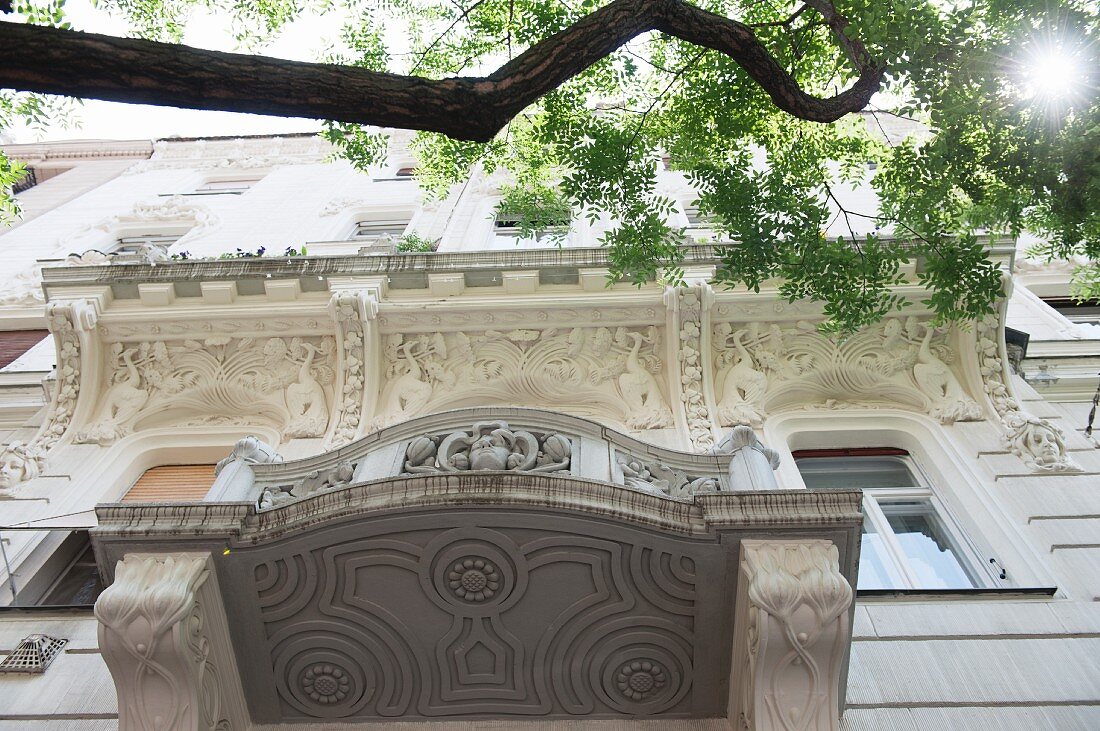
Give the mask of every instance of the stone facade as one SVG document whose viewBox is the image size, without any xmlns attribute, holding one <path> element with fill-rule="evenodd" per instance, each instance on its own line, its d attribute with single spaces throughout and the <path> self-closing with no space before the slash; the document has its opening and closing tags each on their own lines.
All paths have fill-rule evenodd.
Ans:
<svg viewBox="0 0 1100 731">
<path fill-rule="evenodd" d="M 898 729 L 999 727 L 1081 729 L 1100 727 L 1100 547 L 1100 451 L 1084 433 L 1100 350 L 1100 328 L 1070 322 L 1041 301 L 1065 289 L 1069 271 L 1032 262 L 1009 241 L 990 242 L 1012 291 L 996 317 L 965 327 L 935 327 L 914 282 L 900 290 L 911 306 L 842 343 L 818 334 L 816 305 L 707 285 L 718 261 L 705 243 L 686 250 L 685 287 L 605 285 L 606 258 L 594 245 L 599 231 L 580 221 L 563 249 L 520 249 L 495 234 L 490 217 L 499 182 L 479 176 L 444 201 L 421 206 L 415 184 L 392 175 L 410 162 L 398 139 L 388 165 L 366 175 L 334 161 L 315 137 L 157 142 L 143 160 L 138 145 L 102 145 L 104 181 L 52 194 L 78 167 L 28 190 L 46 203 L 0 239 L 11 274 L 0 294 L 6 329 L 49 328 L 52 338 L 0 372 L 0 419 L 8 431 L 0 459 L 0 527 L 91 527 L 101 571 L 112 583 L 93 614 L 22 610 L 0 616 L 0 654 L 34 631 L 70 638 L 63 654 L 42 677 L 0 676 L 0 728 L 161 728 L 217 728 L 404 717 L 456 729 L 469 717 L 521 717 L 534 730 L 566 717 L 581 727 L 617 728 L 623 714 L 662 717 L 637 727 L 788 729 Z M 808 490 L 791 452 L 866 447 L 904 449 L 927 479 L 936 505 L 956 529 L 976 586 L 966 591 L 852 592 L 859 494 Z M 14 584 L 3 577 L 0 602 L 36 603 L 62 568 L 65 531 L 0 529 Z M 206 502 L 185 506 L 113 505 L 150 466 L 220 462 Z M 440 244 L 436 254 L 397 254 L 389 240 L 349 240 L 361 221 L 396 221 Z M 1005 323 L 1032 336 L 1019 376 L 1009 367 Z M 114 253 L 118 239 L 142 235 L 177 236 L 171 247 Z M 305 245 L 311 256 L 217 259 L 237 248 L 274 254 Z M 562 616 L 570 641 L 546 613 L 552 600 L 593 605 Z M 439 630 L 408 634 L 392 618 L 402 612 Z M 666 187 L 690 203 L 691 190 L 678 174 L 664 172 Z M 369 606 L 357 606 L 358 587 L 391 587 Z M 204 187 L 242 180 L 243 191 L 210 194 Z M 332 618 L 348 610 L 373 618 L 348 625 Z M 144 679 L 141 666 L 166 675 L 168 686 Z M 607 598 L 585 592 L 604 581 Z"/>
</svg>

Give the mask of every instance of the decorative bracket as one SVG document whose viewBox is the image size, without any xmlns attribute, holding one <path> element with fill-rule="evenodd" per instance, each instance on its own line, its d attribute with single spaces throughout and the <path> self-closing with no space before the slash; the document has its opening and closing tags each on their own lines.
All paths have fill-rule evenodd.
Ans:
<svg viewBox="0 0 1100 731">
<path fill-rule="evenodd" d="M 851 641 L 850 609 L 854 590 L 840 572 L 837 547 L 830 541 L 809 539 L 796 541 L 742 540 L 740 572 L 736 609 L 733 665 L 730 677 L 739 685 L 731 690 L 730 719 L 740 731 L 835 731 L 839 730 L 841 680 Z"/>
<path fill-rule="evenodd" d="M 56 346 L 56 382 L 53 397 L 45 422 L 34 437 L 27 443 L 13 441 L 0 452 L 0 489 L 4 489 L 39 476 L 45 468 L 47 455 L 66 435 L 73 424 L 80 421 L 89 409 L 89 398 L 79 399 L 83 384 L 96 383 L 98 356 L 96 332 L 97 310 L 94 302 L 89 300 L 76 300 L 65 302 L 52 302 L 46 305 L 46 320 Z"/>
<path fill-rule="evenodd" d="M 101 594 L 95 606 L 100 647 L 115 684 L 118 700 L 120 731 L 230 731 L 248 728 L 248 717 L 227 624 L 209 553 L 129 554 L 117 564 L 114 583 Z"/>
</svg>

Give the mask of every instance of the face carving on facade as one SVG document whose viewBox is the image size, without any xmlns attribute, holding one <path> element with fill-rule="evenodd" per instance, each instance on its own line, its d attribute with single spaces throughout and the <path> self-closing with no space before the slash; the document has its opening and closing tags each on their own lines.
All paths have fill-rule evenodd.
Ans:
<svg viewBox="0 0 1100 731">
<path fill-rule="evenodd" d="M 495 429 L 490 433 L 482 436 L 471 444 L 469 455 L 469 469 L 474 470 L 504 470 L 509 468 L 509 462 L 514 447 L 515 439 L 511 433 L 501 429 Z"/>
</svg>

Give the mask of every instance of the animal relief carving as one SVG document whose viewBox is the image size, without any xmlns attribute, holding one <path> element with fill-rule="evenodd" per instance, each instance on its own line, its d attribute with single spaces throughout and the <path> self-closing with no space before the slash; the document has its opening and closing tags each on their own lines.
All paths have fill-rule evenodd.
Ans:
<svg viewBox="0 0 1100 731">
<path fill-rule="evenodd" d="M 569 439 L 559 434 L 537 435 L 528 431 L 511 429 L 505 421 L 477 422 L 470 431 L 456 431 L 444 436 L 422 436 L 413 440 L 406 449 L 405 474 L 414 474 L 489 470 L 549 473 L 568 472 L 571 458 L 571 445 Z"/>
<path fill-rule="evenodd" d="M 927 413 L 943 423 L 982 419 L 983 411 L 962 387 L 950 364 L 956 359 L 948 338 L 928 322 L 913 318 L 888 318 L 843 341 L 821 334 L 812 322 L 800 321 L 791 326 L 754 322 L 740 328 L 728 322 L 715 325 L 713 335 L 720 421 L 724 425 L 759 425 L 768 411 L 799 406 L 809 408 L 901 406 Z"/>
<path fill-rule="evenodd" d="M 518 404 L 526 406 L 581 404 L 583 412 L 615 421 L 635 430 L 672 426 L 672 415 L 658 377 L 663 369 L 659 330 L 655 326 L 642 329 L 588 327 L 584 328 L 440 333 L 389 336 L 385 344 L 386 382 L 381 395 L 380 409 L 371 426 L 377 429 L 425 413 L 472 404 Z"/>
<path fill-rule="evenodd" d="M 91 423 L 76 434 L 76 442 L 108 444 L 146 425 L 169 423 L 190 423 L 195 418 L 225 417 L 276 425 L 286 438 L 323 436 L 328 424 L 335 344 L 333 338 L 234 338 L 227 336 L 210 336 L 203 340 L 145 341 L 135 344 L 112 343 L 109 353 L 108 384 Z"/>
</svg>

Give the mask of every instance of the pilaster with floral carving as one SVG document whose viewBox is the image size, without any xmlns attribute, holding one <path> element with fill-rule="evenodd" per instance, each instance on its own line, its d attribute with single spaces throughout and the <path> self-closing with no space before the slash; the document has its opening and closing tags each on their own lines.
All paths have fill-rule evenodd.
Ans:
<svg viewBox="0 0 1100 731">
<path fill-rule="evenodd" d="M 368 323 L 376 317 L 378 309 L 377 299 L 372 292 L 360 290 L 342 290 L 334 293 L 330 301 L 329 309 L 335 322 L 339 353 L 340 373 L 336 396 L 336 415 L 328 441 L 328 447 L 333 450 L 351 441 L 361 435 L 368 391 L 365 387 L 368 350 Z"/>
<path fill-rule="evenodd" d="M 690 286 L 670 289 L 666 292 L 666 303 L 669 307 L 673 323 L 671 330 L 677 332 L 678 348 L 675 354 L 680 370 L 679 386 L 680 400 L 683 405 L 683 417 L 692 449 L 701 452 L 711 449 L 715 443 L 715 427 L 711 415 L 711 409 L 704 387 L 704 334 L 709 335 L 709 309 L 712 291 L 708 284 L 701 283 Z"/>
<path fill-rule="evenodd" d="M 828 540 L 742 540 L 739 578 L 732 675 L 738 685 L 731 693 L 730 717 L 739 731 L 834 731 L 840 727 L 840 681 L 851 634 L 849 609 L 853 600 L 853 589 L 840 572 L 837 547 Z"/>
<path fill-rule="evenodd" d="M 1003 426 L 1002 438 L 1006 448 L 1021 459 L 1034 472 L 1066 472 L 1081 471 L 1080 466 L 1068 456 L 1064 432 L 1047 420 L 1036 417 L 1023 410 L 1011 390 L 1004 336 L 999 317 L 991 315 L 978 322 L 976 332 L 979 367 L 985 391 Z"/>
<path fill-rule="evenodd" d="M 0 452 L 0 490 L 39 476 L 45 467 L 48 452 L 58 444 L 67 433 L 77 412 L 82 382 L 90 378 L 88 371 L 94 370 L 97 312 L 93 303 L 86 300 L 49 303 L 46 308 L 47 323 L 56 347 L 56 382 L 52 401 L 43 424 L 33 439 L 26 443 L 14 440 Z"/>
<path fill-rule="evenodd" d="M 248 717 L 223 610 L 209 555 L 202 552 L 158 555 L 130 554 L 117 564 L 114 583 L 103 592 L 95 605 L 101 651 L 113 678 L 118 696 L 119 731 L 229 731 L 248 728 Z"/>
</svg>

